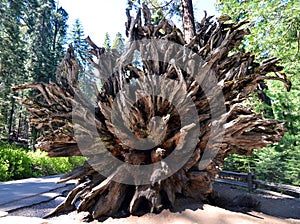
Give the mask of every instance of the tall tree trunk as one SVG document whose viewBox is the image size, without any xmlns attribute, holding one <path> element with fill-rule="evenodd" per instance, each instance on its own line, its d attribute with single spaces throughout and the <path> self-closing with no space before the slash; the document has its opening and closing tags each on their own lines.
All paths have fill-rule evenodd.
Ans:
<svg viewBox="0 0 300 224">
<path fill-rule="evenodd" d="M 22 132 L 21 134 L 22 122 L 22 104 L 20 107 L 18 119 L 18 123 L 17 134 L 17 139 L 21 136 Z M 24 121 L 23 126 L 25 122 L 26 121 Z"/>
<path fill-rule="evenodd" d="M 193 9 L 193 5 L 192 0 L 181 0 L 182 16 L 183 27 L 184 33 L 184 38 L 186 43 L 188 43 L 191 41 L 195 34 L 195 23 Z"/>
<path fill-rule="evenodd" d="M 10 141 L 13 140 L 14 140 L 14 134 L 11 132 L 13 132 L 12 128 L 13 130 L 13 119 L 15 111 L 15 99 L 13 96 L 11 99 L 11 109 L 9 114 L 8 129 L 8 137 Z M 14 96 L 16 95 L 14 92 Z"/>
<path fill-rule="evenodd" d="M 258 87 L 257 86 L 259 92 L 258 95 L 259 98 L 261 102 L 267 105 L 269 107 L 264 108 L 264 114 L 270 116 L 270 117 L 274 117 L 274 113 L 272 107 L 272 103 L 271 99 L 266 93 L 267 87 L 264 81 L 260 81 L 262 82 L 259 82 Z"/>
<path fill-rule="evenodd" d="M 57 51 L 56 50 L 56 44 L 58 32 L 59 27 L 58 29 L 58 25 L 57 21 L 55 21 L 54 30 L 53 40 L 52 47 L 53 52 Z"/>
</svg>

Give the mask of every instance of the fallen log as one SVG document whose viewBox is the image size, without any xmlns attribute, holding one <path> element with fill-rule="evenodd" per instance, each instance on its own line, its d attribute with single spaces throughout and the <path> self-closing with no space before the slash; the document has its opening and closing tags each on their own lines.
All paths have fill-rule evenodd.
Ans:
<svg viewBox="0 0 300 224">
<path fill-rule="evenodd" d="M 95 84 L 95 103 L 88 99 L 80 89 L 78 75 L 80 69 L 71 46 L 58 70 L 56 83 L 42 83 L 26 84 L 13 88 L 17 91 L 29 88 L 37 89 L 41 95 L 36 97 L 21 99 L 31 113 L 30 124 L 43 133 L 37 140 L 37 147 L 47 151 L 50 157 L 84 155 L 89 159 L 83 166 L 63 176 L 60 182 L 78 178 L 82 183 L 69 193 L 65 201 L 48 215 L 70 210 L 89 211 L 94 219 L 104 216 L 113 216 L 122 211 L 134 213 L 142 209 L 153 212 L 157 212 L 166 205 L 173 206 L 178 196 L 190 197 L 205 201 L 213 191 L 212 181 L 228 155 L 234 153 L 249 155 L 252 151 L 280 141 L 285 131 L 284 122 L 266 118 L 254 112 L 251 107 L 243 102 L 254 92 L 261 81 L 270 79 L 282 81 L 289 91 L 291 84 L 278 64 L 278 59 L 272 58 L 261 63 L 256 63 L 254 54 L 239 52 L 238 47 L 245 36 L 250 33 L 247 27 L 247 20 L 237 23 L 212 21 L 210 17 L 206 17 L 196 25 L 195 36 L 189 43 L 185 43 L 182 32 L 167 20 L 163 19 L 156 25 L 151 23 L 148 8 L 143 8 L 145 24 L 140 10 L 133 19 L 127 11 L 128 21 L 126 25 L 129 42 L 127 49 L 123 54 L 113 51 L 109 52 L 98 46 L 88 37 L 87 41 L 91 47 L 89 60 L 95 70 L 95 76 L 100 82 Z M 133 63 L 135 51 L 140 53 L 141 60 L 139 65 Z"/>
</svg>

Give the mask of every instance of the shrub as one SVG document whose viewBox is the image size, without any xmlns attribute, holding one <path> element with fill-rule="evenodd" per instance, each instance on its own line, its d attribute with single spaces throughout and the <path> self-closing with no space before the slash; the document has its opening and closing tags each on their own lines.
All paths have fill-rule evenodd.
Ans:
<svg viewBox="0 0 300 224">
<path fill-rule="evenodd" d="M 0 143 L 0 181 L 14 180 L 32 177 L 38 177 L 48 175 L 53 175 L 58 174 L 65 173 L 81 165 L 87 160 L 83 157 L 69 157 L 51 158 L 47 157 L 47 153 L 39 150 L 32 151 L 13 145 L 6 143 Z"/>
<path fill-rule="evenodd" d="M 0 147 L 0 152 L 1 176 L 1 180 L 19 179 L 29 177 L 32 175 L 31 167 L 31 163 L 30 159 L 25 150 L 14 145 L 6 144 L 1 144 Z"/>
</svg>

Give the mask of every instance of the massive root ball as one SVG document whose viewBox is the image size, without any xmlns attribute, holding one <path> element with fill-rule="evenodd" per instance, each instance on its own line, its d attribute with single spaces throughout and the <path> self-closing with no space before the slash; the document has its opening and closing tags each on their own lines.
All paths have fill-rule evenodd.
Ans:
<svg viewBox="0 0 300 224">
<path fill-rule="evenodd" d="M 272 58 L 260 63 L 254 62 L 254 54 L 240 52 L 237 48 L 245 35 L 249 34 L 245 20 L 237 23 L 211 21 L 211 17 L 206 17 L 198 24 L 194 38 L 189 43 L 185 42 L 181 31 L 166 20 L 162 20 L 156 25 L 150 23 L 150 12 L 144 7 L 145 24 L 142 24 L 141 12 L 137 12 L 135 20 L 128 15 L 127 30 L 129 42 L 126 50 L 122 55 L 115 51 L 108 51 L 97 46 L 89 39 L 91 57 L 88 59 L 95 70 L 95 76 L 100 82 L 94 85 L 95 102 L 89 100 L 80 88 L 79 67 L 74 56 L 74 49 L 70 47 L 57 73 L 57 83 L 37 83 L 18 86 L 15 90 L 30 88 L 37 89 L 42 96 L 23 100 L 31 114 L 31 125 L 43 133 L 38 139 L 37 147 L 47 151 L 50 157 L 85 155 L 88 159 L 84 165 L 63 176 L 60 182 L 76 179 L 80 179 L 80 184 L 70 192 L 65 201 L 50 214 L 72 210 L 89 211 L 94 218 L 117 215 L 121 210 L 130 213 L 146 208 L 152 212 L 158 211 L 165 205 L 174 205 L 177 197 L 182 196 L 205 200 L 212 191 L 212 181 L 222 165 L 225 157 L 233 153 L 245 155 L 265 146 L 280 141 L 284 132 L 284 123 L 273 119 L 267 119 L 255 113 L 244 102 L 256 89 L 259 82 L 268 79 L 281 80 L 289 90 L 290 83 L 281 71 L 282 67 L 277 65 L 278 59 Z M 134 63 L 136 52 L 139 56 L 139 63 Z"/>
</svg>

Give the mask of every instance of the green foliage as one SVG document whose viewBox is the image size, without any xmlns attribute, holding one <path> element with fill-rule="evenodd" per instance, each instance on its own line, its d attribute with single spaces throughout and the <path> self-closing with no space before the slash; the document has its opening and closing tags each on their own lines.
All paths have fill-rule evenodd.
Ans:
<svg viewBox="0 0 300 224">
<path fill-rule="evenodd" d="M 17 106 L 14 97 L 19 95 L 12 93 L 11 88 L 14 85 L 20 84 L 22 81 L 26 81 L 25 77 L 23 76 L 25 72 L 25 62 L 27 55 L 27 53 L 23 46 L 25 42 L 22 37 L 22 24 L 20 19 L 23 15 L 22 12 L 24 5 L 22 1 L 8 1 L 2 0 L 0 3 L 1 10 L 0 29 L 0 81 L 1 85 L 0 92 L 0 113 L 1 111 L 0 120 L 1 125 L 0 130 L 0 137 L 8 138 L 17 122 L 13 117 L 17 110 Z"/>
<path fill-rule="evenodd" d="M 254 170 L 254 165 L 253 156 L 245 156 L 234 154 L 231 155 L 225 159 L 224 169 L 236 172 L 241 172 L 246 173 L 250 172 Z"/>
<path fill-rule="evenodd" d="M 105 35 L 104 44 L 103 42 L 103 46 L 108 52 L 111 48 L 111 42 L 109 33 L 106 32 Z"/>
<path fill-rule="evenodd" d="M 86 37 L 84 33 L 83 27 L 79 19 L 76 19 L 75 22 L 72 27 L 70 39 L 71 40 L 75 50 L 76 58 L 79 64 L 83 71 L 88 70 L 89 66 L 89 62 L 85 59 L 88 57 L 88 52 L 89 46 L 85 39 Z M 80 76 L 82 75 L 81 73 Z"/>
<path fill-rule="evenodd" d="M 65 173 L 77 167 L 82 165 L 87 160 L 83 157 L 72 157 L 68 158 L 64 157 L 58 158 L 49 158 L 45 152 L 41 152 L 40 150 L 32 151 L 13 145 L 6 143 L 0 143 L 0 181 L 14 180 L 32 177 L 37 177 L 41 176 L 58 174 Z"/>
<path fill-rule="evenodd" d="M 220 0 L 217 4 L 222 13 L 230 15 L 236 22 L 244 19 L 249 20 L 251 28 L 251 33 L 243 43 L 243 50 L 252 52 L 257 55 L 256 60 L 261 61 L 269 57 L 276 57 L 281 58 L 281 64 L 284 68 L 284 71 L 290 79 L 293 85 L 289 93 L 284 91 L 282 83 L 274 81 L 269 81 L 265 90 L 271 101 L 271 108 L 267 105 L 257 101 L 250 99 L 248 103 L 252 103 L 254 109 L 268 116 L 264 111 L 271 109 L 273 113 L 271 117 L 280 120 L 285 120 L 288 132 L 286 133 L 281 142 L 262 150 L 254 151 L 254 157 L 250 158 L 255 160 L 252 169 L 256 171 L 257 175 L 263 179 L 273 181 L 300 185 L 299 180 L 300 170 L 299 166 L 300 162 L 300 112 L 300 69 L 299 65 L 300 57 L 300 20 L 299 16 L 300 12 L 300 2 L 296 0 L 265 0 L 261 1 L 253 0 L 246 1 L 228 0 Z M 241 161 L 250 159 L 248 158 L 232 156 L 226 160 L 227 167 L 240 170 Z M 285 74 L 276 74 L 280 77 Z"/>
<path fill-rule="evenodd" d="M 14 140 L 20 137 L 27 138 L 30 133 L 30 129 L 27 124 L 28 120 L 25 110 L 15 99 L 15 97 L 23 97 L 31 93 L 25 90 L 23 93 L 13 93 L 11 87 L 25 83 L 42 81 L 45 82 L 54 81 L 56 68 L 60 62 L 64 54 L 64 46 L 66 43 L 67 25 L 68 13 L 62 8 L 57 8 L 55 0 L 32 0 L 24 1 L 18 0 L 12 1 L 4 0 L 0 0 L 1 15 L 0 22 L 0 104 L 0 138 Z"/>
<path fill-rule="evenodd" d="M 91 79 L 96 76 L 92 74 L 94 71 L 91 65 L 88 61 L 87 59 L 89 56 L 88 52 L 89 50 L 89 45 L 86 41 L 86 37 L 84 33 L 83 27 L 79 19 L 76 19 L 74 24 L 73 24 L 70 37 L 70 41 L 71 41 L 75 51 L 75 56 L 78 62 L 80 67 L 79 77 L 79 86 L 81 90 L 85 95 L 88 100 L 89 98 L 91 102 L 95 102 L 95 100 L 93 84 L 95 80 Z"/>
<path fill-rule="evenodd" d="M 14 145 L 5 144 L 1 144 L 0 149 L 0 156 L 1 164 L 0 168 L 2 172 L 0 174 L 0 180 L 20 179 L 25 177 L 29 177 L 33 174 L 32 173 L 30 165 L 30 159 L 25 150 L 19 148 Z"/>
<path fill-rule="evenodd" d="M 116 35 L 116 36 L 113 42 L 112 48 L 117 50 L 119 53 L 123 53 L 125 49 L 125 39 L 123 38 L 121 33 L 119 31 Z"/>
<path fill-rule="evenodd" d="M 143 4 L 146 4 L 150 10 L 152 15 L 152 19 L 155 25 L 156 24 L 162 19 L 165 18 L 172 18 L 175 20 L 181 21 L 180 6 L 180 1 L 168 0 L 128 0 L 128 8 L 131 10 L 133 8 L 136 10 L 142 7 Z"/>
<path fill-rule="evenodd" d="M 281 147 L 280 144 L 286 144 L 281 142 L 272 146 L 267 147 L 261 150 L 254 150 L 254 151 L 252 156 L 245 156 L 237 155 L 233 154 L 226 158 L 225 161 L 224 169 L 239 172 L 246 172 L 254 171 L 257 179 L 265 180 L 278 183 L 282 183 L 296 185 L 300 185 L 300 152 L 299 148 L 295 150 L 290 150 L 280 151 Z M 285 137 L 288 138 L 289 136 Z"/>
</svg>

